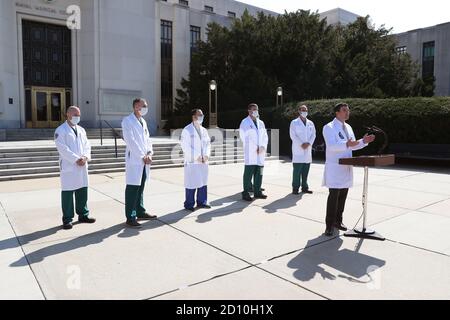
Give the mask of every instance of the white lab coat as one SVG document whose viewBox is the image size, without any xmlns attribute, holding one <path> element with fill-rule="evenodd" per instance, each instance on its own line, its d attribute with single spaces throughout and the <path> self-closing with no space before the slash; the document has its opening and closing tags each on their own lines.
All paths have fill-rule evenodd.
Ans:
<svg viewBox="0 0 450 320">
<path fill-rule="evenodd" d="M 264 122 L 257 118 L 258 128 L 255 127 L 255 124 L 250 116 L 249 116 L 241 122 L 239 131 L 240 133 L 240 138 L 243 144 L 244 151 L 245 165 L 251 165 L 264 166 L 265 162 L 266 153 L 268 144 L 268 135 L 265 126 Z M 264 152 L 260 154 L 256 153 L 259 146 L 264 148 Z"/>
<path fill-rule="evenodd" d="M 353 166 L 341 165 L 339 164 L 339 160 L 343 158 L 348 158 L 352 157 L 352 151 L 360 150 L 368 146 L 361 139 L 356 147 L 351 148 L 347 148 L 347 144 L 348 140 L 343 128 L 342 122 L 335 118 L 335 119 L 323 128 L 323 134 L 326 145 L 326 162 L 323 182 L 323 186 L 332 189 L 345 189 L 353 187 Z M 352 140 L 357 141 L 352 128 L 349 124 L 345 124 L 349 135 Z"/>
<path fill-rule="evenodd" d="M 85 130 L 81 126 L 76 126 L 77 136 L 67 121 L 55 130 L 55 142 L 59 155 L 60 177 L 62 191 L 74 191 L 83 188 L 88 187 L 89 180 L 88 177 L 88 163 L 84 166 L 79 166 L 76 162 L 83 157 L 86 157 L 90 162 L 91 158 L 91 146 L 87 138 Z"/>
<path fill-rule="evenodd" d="M 306 126 L 304 123 L 299 117 L 291 122 L 290 129 L 290 135 L 292 142 L 292 163 L 305 163 L 309 164 L 312 163 L 312 147 L 315 141 L 316 137 L 316 131 L 314 123 L 308 119 L 306 121 Z M 307 149 L 303 149 L 302 146 L 305 143 L 309 143 L 310 145 Z"/>
<path fill-rule="evenodd" d="M 136 116 L 132 112 L 132 114 L 124 118 L 122 122 L 123 137 L 126 143 L 126 152 L 125 156 L 126 160 L 126 185 L 140 186 L 141 184 L 144 167 L 146 171 L 147 181 L 150 179 L 150 165 L 145 165 L 143 159 L 147 155 L 153 156 L 153 149 L 147 124 L 144 118 L 141 118 L 143 122 L 143 127 Z"/>
<path fill-rule="evenodd" d="M 209 159 L 211 152 L 211 141 L 207 130 L 201 126 L 200 128 L 201 138 L 200 136 L 195 128 L 193 122 L 183 129 L 181 136 L 181 145 L 184 156 L 184 184 L 186 189 L 198 189 L 208 185 L 208 181 L 209 167 L 209 163 L 203 163 L 197 159 L 202 156 L 207 156 Z"/>
</svg>

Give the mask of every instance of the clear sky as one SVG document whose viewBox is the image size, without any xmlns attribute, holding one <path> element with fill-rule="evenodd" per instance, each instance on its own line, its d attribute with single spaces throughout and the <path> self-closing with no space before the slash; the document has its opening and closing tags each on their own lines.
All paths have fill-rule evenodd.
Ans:
<svg viewBox="0 0 450 320">
<path fill-rule="evenodd" d="M 373 23 L 377 26 L 384 25 L 388 28 L 393 28 L 393 32 L 397 33 L 419 28 L 427 27 L 446 22 L 450 22 L 450 0 L 380 0 L 237 0 L 239 1 L 277 12 L 282 13 L 286 10 L 289 12 L 302 9 L 322 12 L 339 7 L 362 16 L 370 15 Z"/>
</svg>

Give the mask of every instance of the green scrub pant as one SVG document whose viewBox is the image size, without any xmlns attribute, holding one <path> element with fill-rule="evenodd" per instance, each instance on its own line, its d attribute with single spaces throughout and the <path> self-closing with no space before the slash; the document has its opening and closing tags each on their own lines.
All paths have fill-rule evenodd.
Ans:
<svg viewBox="0 0 450 320">
<path fill-rule="evenodd" d="M 293 189 L 299 190 L 301 186 L 303 192 L 304 191 L 308 191 L 309 187 L 307 182 L 311 164 L 301 163 L 294 163 L 293 166 L 293 178 L 292 185 Z"/>
<path fill-rule="evenodd" d="M 255 196 L 258 196 L 262 194 L 261 189 L 262 182 L 263 176 L 263 168 L 265 167 L 254 165 L 248 165 L 250 166 L 245 166 L 245 169 L 243 179 L 243 184 L 244 190 L 243 195 L 248 195 L 249 193 L 252 189 L 252 177 L 253 179 L 253 191 Z"/>
<path fill-rule="evenodd" d="M 127 185 L 125 193 L 125 212 L 127 221 L 131 221 L 135 220 L 140 217 L 142 217 L 146 213 L 146 209 L 144 207 L 143 197 L 143 193 L 145 188 L 146 178 L 146 171 L 144 167 L 143 175 L 140 186 Z"/>
<path fill-rule="evenodd" d="M 62 207 L 63 215 L 63 224 L 67 224 L 72 222 L 74 217 L 74 206 L 73 197 L 75 193 L 75 210 L 79 218 L 88 217 L 89 211 L 87 206 L 88 194 L 88 187 L 83 188 L 73 191 L 62 191 L 61 196 Z"/>
</svg>

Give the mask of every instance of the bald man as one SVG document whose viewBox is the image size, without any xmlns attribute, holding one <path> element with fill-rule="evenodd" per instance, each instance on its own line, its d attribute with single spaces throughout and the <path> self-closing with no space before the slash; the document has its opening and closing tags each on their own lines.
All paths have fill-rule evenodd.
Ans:
<svg viewBox="0 0 450 320">
<path fill-rule="evenodd" d="M 78 125 L 80 121 L 81 115 L 80 109 L 76 106 L 72 106 L 67 109 L 66 118 L 68 119 L 59 127 L 55 130 L 55 142 L 59 155 L 60 174 L 62 191 L 61 196 L 61 200 L 63 216 L 63 229 L 68 230 L 72 229 L 73 225 L 74 213 L 76 211 L 79 223 L 86 223 L 90 224 L 95 223 L 95 219 L 89 217 L 89 211 L 87 206 L 88 194 L 88 163 L 91 159 L 91 147 L 84 129 Z M 75 207 L 73 202 L 75 193 Z"/>
</svg>

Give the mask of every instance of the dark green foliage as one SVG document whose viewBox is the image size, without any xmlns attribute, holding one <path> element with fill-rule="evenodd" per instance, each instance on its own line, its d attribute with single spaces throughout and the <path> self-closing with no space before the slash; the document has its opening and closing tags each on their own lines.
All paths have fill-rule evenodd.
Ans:
<svg viewBox="0 0 450 320">
<path fill-rule="evenodd" d="M 284 101 L 297 101 L 309 99 L 336 98 L 344 97 L 379 98 L 430 95 L 430 83 L 416 79 L 417 68 L 408 54 L 398 55 L 395 50 L 395 40 L 388 30 L 383 27 L 376 29 L 369 24 L 369 17 L 360 18 L 354 23 L 347 26 L 329 26 L 314 12 L 300 10 L 275 17 L 261 14 L 254 17 L 246 13 L 229 28 L 214 24 L 209 24 L 208 41 L 200 43 L 198 51 L 193 55 L 188 79 L 183 79 L 175 105 L 175 114 L 181 115 L 196 107 L 208 109 L 208 84 L 210 80 L 216 80 L 218 84 L 219 111 L 244 109 L 250 102 L 255 102 L 264 108 L 274 106 L 276 97 L 276 88 L 281 85 L 284 90 Z"/>
<path fill-rule="evenodd" d="M 322 127 L 334 118 L 333 105 L 343 101 L 349 104 L 351 109 L 350 124 L 359 138 L 366 132 L 363 126 L 370 126 L 374 125 L 383 129 L 388 134 L 390 143 L 429 144 L 450 144 L 450 97 L 435 98 L 410 98 L 388 99 L 364 99 L 352 98 L 336 100 L 316 100 L 306 101 L 301 103 L 309 106 L 310 119 L 315 123 L 318 133 L 318 142 L 323 141 L 322 132 Z M 298 116 L 297 108 L 300 103 L 290 103 L 285 108 L 274 111 L 273 127 L 281 130 L 281 141 L 289 141 L 289 122 Z M 382 142 L 380 137 L 379 141 L 365 152 L 369 153 L 375 152 Z M 288 148 L 284 148 L 284 154 L 288 154 Z"/>
</svg>

